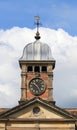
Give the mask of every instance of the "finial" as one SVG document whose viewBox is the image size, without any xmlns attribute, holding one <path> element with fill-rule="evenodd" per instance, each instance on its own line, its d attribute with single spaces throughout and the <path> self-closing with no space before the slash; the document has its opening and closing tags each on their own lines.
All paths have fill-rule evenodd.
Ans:
<svg viewBox="0 0 77 130">
<path fill-rule="evenodd" d="M 39 22 L 40 18 L 39 16 L 36 16 L 34 17 L 36 21 L 35 24 L 37 28 L 37 30 L 36 34 L 35 39 L 38 40 L 40 39 L 39 26 L 42 24 Z"/>
</svg>

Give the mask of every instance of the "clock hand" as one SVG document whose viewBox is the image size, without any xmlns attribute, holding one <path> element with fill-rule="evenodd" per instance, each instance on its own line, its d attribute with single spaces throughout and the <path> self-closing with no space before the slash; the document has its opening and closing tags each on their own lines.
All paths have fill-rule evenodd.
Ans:
<svg viewBox="0 0 77 130">
<path fill-rule="evenodd" d="M 33 83 L 37 88 L 39 91 L 40 93 L 40 90 L 37 84 L 35 83 Z"/>
</svg>

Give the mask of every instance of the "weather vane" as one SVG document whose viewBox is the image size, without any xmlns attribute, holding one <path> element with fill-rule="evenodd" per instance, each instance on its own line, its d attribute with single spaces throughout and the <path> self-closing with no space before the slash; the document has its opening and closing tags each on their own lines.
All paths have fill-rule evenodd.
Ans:
<svg viewBox="0 0 77 130">
<path fill-rule="evenodd" d="M 34 19 L 36 20 L 35 24 L 37 28 L 37 30 L 35 38 L 37 40 L 41 39 L 40 38 L 39 28 L 41 24 L 40 21 L 39 23 L 40 17 L 39 16 L 35 16 Z"/>
</svg>

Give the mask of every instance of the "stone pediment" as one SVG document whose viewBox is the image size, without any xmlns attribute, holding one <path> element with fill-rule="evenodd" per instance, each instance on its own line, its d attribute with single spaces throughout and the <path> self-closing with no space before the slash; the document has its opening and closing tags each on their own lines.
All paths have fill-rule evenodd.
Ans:
<svg viewBox="0 0 77 130">
<path fill-rule="evenodd" d="M 60 108 L 53 104 L 48 102 L 48 101 L 43 100 L 40 98 L 34 98 L 28 101 L 25 101 L 25 102 L 15 107 L 0 115 L 0 119 L 7 119 L 5 118 L 12 119 L 17 119 L 21 120 L 26 119 L 49 119 L 54 120 L 54 119 L 58 120 L 59 118 L 59 120 L 74 119 L 74 117 L 63 109 Z"/>
</svg>

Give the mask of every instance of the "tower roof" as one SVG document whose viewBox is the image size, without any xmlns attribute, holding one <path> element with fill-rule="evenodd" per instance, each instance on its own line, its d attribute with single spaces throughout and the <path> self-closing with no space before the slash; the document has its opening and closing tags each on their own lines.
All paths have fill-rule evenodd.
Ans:
<svg viewBox="0 0 77 130">
<path fill-rule="evenodd" d="M 23 61 L 24 59 L 24 61 L 31 60 L 38 60 L 42 61 L 43 60 L 48 61 L 49 60 L 53 60 L 52 54 L 51 53 L 51 49 L 47 44 L 43 43 L 38 40 L 35 41 L 35 42 L 27 44 L 24 48 L 22 57 L 19 59 Z"/>
<path fill-rule="evenodd" d="M 53 60 L 52 54 L 51 53 L 51 49 L 47 44 L 40 41 L 39 39 L 41 38 L 40 35 L 39 30 L 39 26 L 42 24 L 39 22 L 40 18 L 39 16 L 35 16 L 35 21 L 36 19 L 35 25 L 37 26 L 37 30 L 35 38 L 37 40 L 35 42 L 27 44 L 24 48 L 22 58 L 21 56 L 20 61 L 48 61 Z"/>
</svg>

